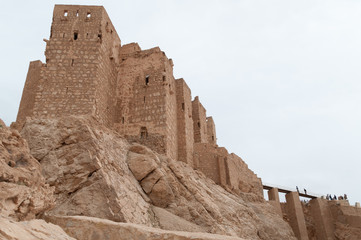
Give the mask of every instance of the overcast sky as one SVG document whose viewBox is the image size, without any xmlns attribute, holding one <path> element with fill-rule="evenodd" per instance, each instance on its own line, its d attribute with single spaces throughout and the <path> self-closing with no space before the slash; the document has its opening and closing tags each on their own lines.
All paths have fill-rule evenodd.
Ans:
<svg viewBox="0 0 361 240">
<path fill-rule="evenodd" d="M 198 95 L 208 114 L 215 119 L 218 143 L 243 158 L 252 170 L 265 182 L 291 187 L 297 186 L 319 194 L 342 194 L 347 193 L 352 203 L 361 201 L 360 181 L 361 157 L 361 80 L 361 1 L 343 0 L 312 1 L 230 0 L 226 1 L 198 0 L 177 0 L 139 1 L 135 0 L 109 1 L 73 1 L 26 0 L 20 1 L 5 1 L 1 2 L 0 27 L 1 68 L 0 89 L 0 117 L 8 124 L 15 120 L 29 63 L 34 60 L 44 60 L 45 44 L 42 39 L 49 38 L 54 3 L 104 5 L 123 43 L 138 42 L 143 49 L 159 46 L 174 63 L 175 78 L 183 77 L 191 88 L 193 97 Z"/>
</svg>

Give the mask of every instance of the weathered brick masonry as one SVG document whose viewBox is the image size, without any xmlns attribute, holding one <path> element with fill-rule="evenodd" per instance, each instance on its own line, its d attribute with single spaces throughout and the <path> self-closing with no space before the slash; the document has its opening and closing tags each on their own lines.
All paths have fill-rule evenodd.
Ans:
<svg viewBox="0 0 361 240">
<path fill-rule="evenodd" d="M 237 155 L 228 153 L 226 149 L 217 146 L 214 118 L 206 116 L 206 110 L 196 96 L 192 102 L 191 91 L 183 79 L 175 79 L 173 75 L 173 62 L 157 47 L 147 50 L 142 50 L 137 43 L 122 45 L 117 33 L 104 8 L 100 6 L 55 5 L 50 37 L 46 42 L 46 64 L 36 60 L 30 64 L 17 118 L 17 122 L 20 126 L 27 117 L 57 117 L 65 115 L 91 115 L 105 125 L 116 130 L 131 142 L 138 142 L 148 146 L 158 152 L 187 163 L 203 172 L 216 182 L 231 189 L 263 195 L 261 181 Z"/>
</svg>

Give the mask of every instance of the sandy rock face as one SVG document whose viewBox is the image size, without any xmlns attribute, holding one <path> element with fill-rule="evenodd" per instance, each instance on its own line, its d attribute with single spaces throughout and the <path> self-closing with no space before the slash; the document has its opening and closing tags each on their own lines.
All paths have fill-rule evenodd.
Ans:
<svg viewBox="0 0 361 240">
<path fill-rule="evenodd" d="M 41 163 L 47 183 L 55 187 L 56 205 L 49 213 L 60 215 L 84 215 L 108 219 L 118 222 L 131 222 L 140 224 L 151 225 L 148 212 L 149 204 L 149 199 L 144 193 L 125 162 L 128 149 L 128 143 L 117 135 L 109 130 L 98 125 L 91 120 L 72 117 L 49 120 L 33 120 L 26 123 L 21 133 L 28 140 L 32 155 Z"/>
<path fill-rule="evenodd" d="M 69 236 L 64 232 L 62 228 L 56 225 L 49 223 L 47 223 L 43 220 L 35 220 L 19 222 L 16 222 L 0 217 L 0 239 L 3 240 L 76 240 Z"/>
<path fill-rule="evenodd" d="M 55 187 L 56 206 L 46 214 L 61 216 L 81 215 L 106 219 L 118 222 L 124 222 L 140 224 L 169 230 L 196 231 L 235 236 L 247 239 L 295 239 L 292 230 L 264 200 L 251 193 L 236 195 L 227 191 L 209 179 L 202 173 L 193 169 L 183 162 L 178 162 L 158 154 L 141 145 L 135 144 L 131 145 L 114 132 L 101 126 L 95 121 L 78 117 L 66 117 L 57 119 L 37 120 L 29 120 L 25 124 L 21 134 L 28 140 L 31 152 L 43 167 L 43 174 L 50 185 Z"/>
<path fill-rule="evenodd" d="M 0 216 L 4 217 L 8 217 L 15 220 L 25 220 L 34 218 L 38 214 L 43 212 L 53 205 L 53 190 L 49 186 L 45 184 L 45 181 L 41 174 L 41 166 L 36 159 L 33 158 L 30 153 L 27 142 L 21 137 L 17 131 L 6 127 L 3 121 L 0 120 Z"/>
<path fill-rule="evenodd" d="M 112 240 L 147 239 L 148 240 L 243 240 L 240 238 L 214 234 L 202 233 L 195 233 L 175 231 L 167 231 L 142 225 L 127 223 L 118 223 L 107 220 L 90 217 L 78 216 L 73 217 L 49 216 L 47 220 L 62 227 L 70 235 L 79 240 L 103 239 Z"/>
</svg>

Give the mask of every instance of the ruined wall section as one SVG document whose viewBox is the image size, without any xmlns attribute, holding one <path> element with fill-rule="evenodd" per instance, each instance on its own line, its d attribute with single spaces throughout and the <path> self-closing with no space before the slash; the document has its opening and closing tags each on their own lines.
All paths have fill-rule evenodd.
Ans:
<svg viewBox="0 0 361 240">
<path fill-rule="evenodd" d="M 25 119 L 28 116 L 32 116 L 33 114 L 34 104 L 35 106 L 36 93 L 40 90 L 38 90 L 40 78 L 41 71 L 43 64 L 39 59 L 38 61 L 34 61 L 30 62 L 26 80 L 22 96 L 18 113 L 17 117 L 17 121 L 18 123 L 22 123 Z"/>
<path fill-rule="evenodd" d="M 118 93 L 117 107 L 120 111 L 117 113 L 118 119 L 116 126 L 119 132 L 126 136 L 129 141 L 141 143 L 150 147 L 157 152 L 165 154 L 173 159 L 177 159 L 177 126 L 175 84 L 175 80 L 173 76 L 173 64 L 159 48 L 140 51 L 135 43 L 121 49 L 120 54 L 121 61 L 119 66 Z"/>
<path fill-rule="evenodd" d="M 218 184 L 231 190 L 237 193 L 241 192 L 254 194 L 263 197 L 263 188 L 261 180 L 254 172 L 250 170 L 245 162 L 239 157 L 233 153 L 229 154 L 225 148 L 221 147 L 217 147 L 217 145 L 209 143 L 195 143 L 194 148 L 194 167 L 204 173 L 208 177 Z"/>
<path fill-rule="evenodd" d="M 217 144 L 216 132 L 215 125 L 214 121 L 212 117 L 207 117 L 206 119 L 207 131 L 207 135 L 208 143 L 215 144 Z"/>
<path fill-rule="evenodd" d="M 178 131 L 177 133 L 178 137 L 178 160 L 188 163 L 191 166 L 193 166 L 193 150 L 194 140 L 193 127 L 192 110 L 191 91 L 184 80 L 185 79 L 178 79 L 175 81 L 176 85 L 177 109 L 177 113 Z"/>
<path fill-rule="evenodd" d="M 263 188 L 262 183 L 260 178 L 258 178 L 256 174 L 248 168 L 248 166 L 240 157 L 233 153 L 232 153 L 227 156 L 228 167 L 229 171 L 229 180 L 231 188 L 238 191 L 249 193 L 253 193 L 260 196 L 263 196 Z"/>
<path fill-rule="evenodd" d="M 206 115 L 206 111 L 202 104 L 200 103 L 199 98 L 197 95 L 194 100 L 192 102 L 192 114 L 194 130 L 194 142 L 197 143 L 206 143 L 207 141 L 207 130 Z"/>
<path fill-rule="evenodd" d="M 208 143 L 195 143 L 194 148 L 194 167 L 202 172 L 216 183 L 225 186 L 226 179 L 221 179 L 221 176 L 226 176 L 226 172 L 220 172 L 220 165 L 224 163 L 225 158 L 227 154 L 217 150 L 220 150 L 215 146 Z M 221 168 L 222 170 L 226 168 Z"/>
</svg>

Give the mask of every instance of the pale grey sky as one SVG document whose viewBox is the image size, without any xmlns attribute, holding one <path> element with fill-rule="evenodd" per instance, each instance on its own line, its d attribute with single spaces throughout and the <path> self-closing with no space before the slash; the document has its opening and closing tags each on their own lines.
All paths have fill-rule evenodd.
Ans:
<svg viewBox="0 0 361 240">
<path fill-rule="evenodd" d="M 112 1 L 74 1 L 24 0 L 20 1 L 3 1 L 0 15 L 1 39 L 0 117 L 8 124 L 15 120 L 29 62 L 33 60 L 44 60 L 45 44 L 42 39 L 49 38 L 54 3 L 104 5 L 123 43 L 138 42 L 143 49 L 159 46 L 174 62 L 175 78 L 183 77 L 191 88 L 193 97 L 199 95 L 201 101 L 216 122 L 218 143 L 242 157 L 252 170 L 266 182 L 292 187 L 298 186 L 319 194 L 348 194 L 352 202 L 361 200 L 359 173 L 361 168 L 361 107 L 361 2 L 354 0 L 301 1 L 217 0 L 176 0 L 140 1 L 134 0 Z"/>
</svg>

